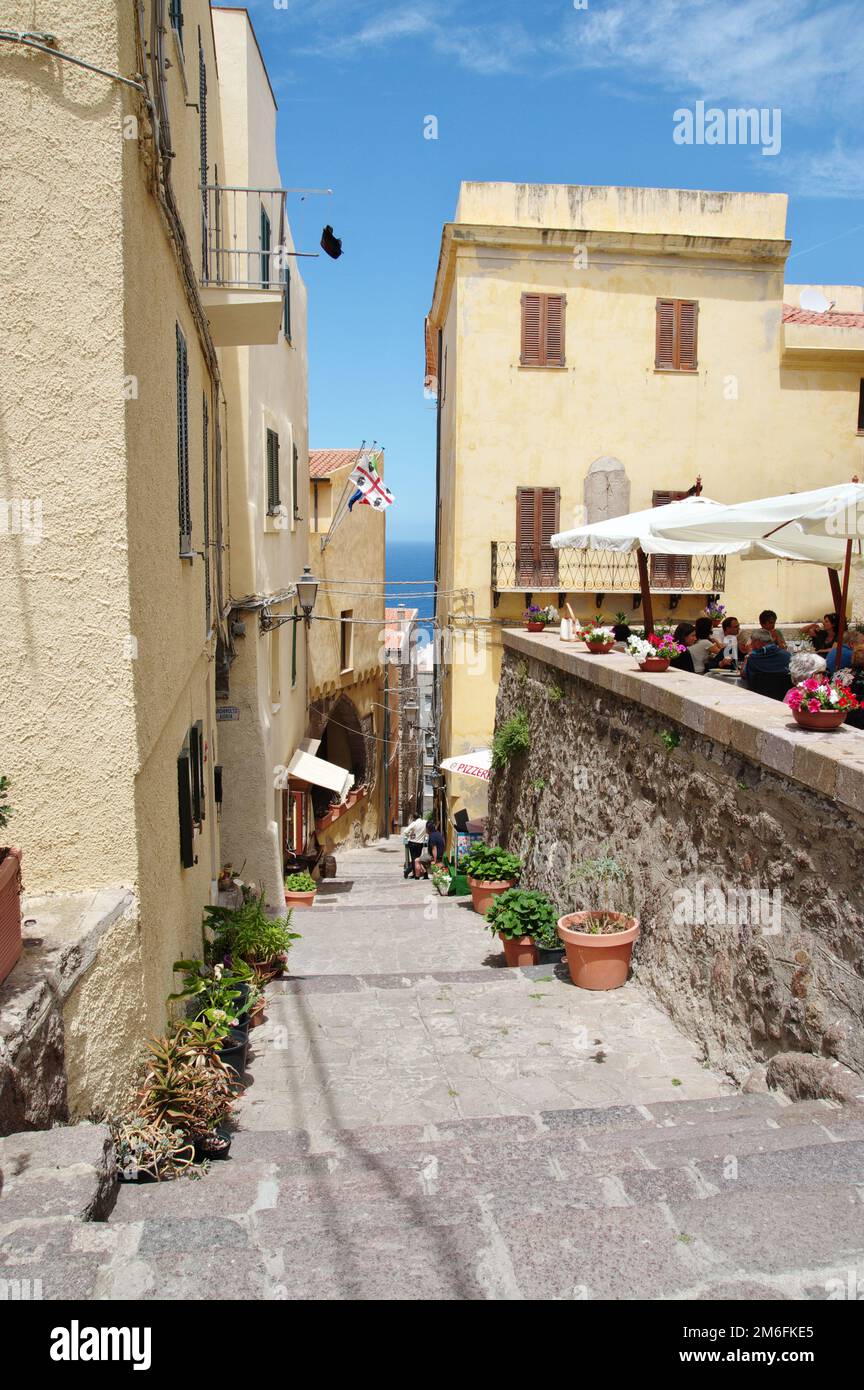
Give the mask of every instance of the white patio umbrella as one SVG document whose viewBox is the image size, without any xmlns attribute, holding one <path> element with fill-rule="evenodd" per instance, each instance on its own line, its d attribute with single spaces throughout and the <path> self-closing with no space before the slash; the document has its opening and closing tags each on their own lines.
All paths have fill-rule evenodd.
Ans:
<svg viewBox="0 0 864 1390">
<path fill-rule="evenodd" d="M 492 753 L 490 747 L 457 756 L 446 758 L 440 761 L 439 769 L 487 781 L 491 780 Z"/>
<path fill-rule="evenodd" d="M 655 518 L 653 528 L 661 539 L 676 544 L 695 544 L 701 541 L 710 551 L 716 546 L 746 541 L 750 558 L 773 555 L 827 565 L 832 569 L 843 565 L 843 579 L 838 601 L 838 667 L 842 662 L 842 644 L 851 565 L 864 563 L 861 540 L 864 535 L 864 487 L 856 479 L 849 483 L 743 502 L 712 511 L 703 517 Z"/>
</svg>

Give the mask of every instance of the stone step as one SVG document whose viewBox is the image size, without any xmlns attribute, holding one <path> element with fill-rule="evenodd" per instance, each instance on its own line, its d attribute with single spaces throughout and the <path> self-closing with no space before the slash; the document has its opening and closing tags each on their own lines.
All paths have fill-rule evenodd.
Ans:
<svg viewBox="0 0 864 1390">
<path fill-rule="evenodd" d="M 60 1126 L 44 1131 L 29 1131 L 0 1138 L 0 1230 L 9 1223 L 26 1218 L 70 1217 L 90 1221 L 103 1219 L 111 1209 L 116 1191 L 116 1165 L 110 1132 L 106 1125 L 84 1123 L 71 1126 Z"/>
</svg>

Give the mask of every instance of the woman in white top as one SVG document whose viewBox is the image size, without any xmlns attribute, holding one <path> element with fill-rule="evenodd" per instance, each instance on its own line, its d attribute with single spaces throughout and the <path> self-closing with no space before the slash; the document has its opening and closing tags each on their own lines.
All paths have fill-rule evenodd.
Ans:
<svg viewBox="0 0 864 1390">
<path fill-rule="evenodd" d="M 416 879 L 428 877 L 424 866 L 419 860 L 427 837 L 426 818 L 421 816 L 412 821 L 402 832 L 403 838 L 406 842 L 411 862 L 411 871 Z"/>
<path fill-rule="evenodd" d="M 703 617 L 696 620 L 695 627 L 695 635 L 696 639 L 689 649 L 695 674 L 704 674 L 706 670 L 709 659 L 720 650 L 719 644 L 713 640 L 711 635 L 712 627 L 711 618 Z"/>
</svg>

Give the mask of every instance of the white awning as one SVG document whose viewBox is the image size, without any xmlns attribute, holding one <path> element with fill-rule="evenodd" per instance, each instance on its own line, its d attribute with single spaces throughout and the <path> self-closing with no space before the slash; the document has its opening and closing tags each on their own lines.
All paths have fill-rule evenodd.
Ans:
<svg viewBox="0 0 864 1390">
<path fill-rule="evenodd" d="M 300 748 L 293 755 L 287 769 L 290 776 L 337 793 L 343 800 L 354 781 L 353 774 L 342 767 L 320 758 Z"/>
<path fill-rule="evenodd" d="M 716 512 L 724 512 L 725 506 L 706 497 L 695 495 L 663 505 L 584 525 L 552 535 L 550 543 L 553 548 L 573 548 L 589 550 L 609 550 L 621 553 L 628 553 L 641 548 L 645 554 L 700 554 L 704 552 L 698 542 L 692 546 L 676 541 L 677 549 L 656 533 L 665 519 L 667 525 L 686 525 L 690 520 L 700 521 Z M 725 549 L 725 554 L 744 549 L 744 545 L 731 542 Z"/>
<path fill-rule="evenodd" d="M 446 771 L 487 781 L 491 780 L 491 772 L 492 758 L 491 749 L 487 748 L 444 759 L 439 764 L 440 769 Z"/>
</svg>

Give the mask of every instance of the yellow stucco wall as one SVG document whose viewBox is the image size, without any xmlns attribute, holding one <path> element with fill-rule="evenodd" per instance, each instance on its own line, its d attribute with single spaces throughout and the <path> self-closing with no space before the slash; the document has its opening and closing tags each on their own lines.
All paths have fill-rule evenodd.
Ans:
<svg viewBox="0 0 864 1390">
<path fill-rule="evenodd" d="M 499 625 L 520 619 L 525 595 L 503 593 L 496 609 L 491 602 L 491 541 L 514 541 L 517 485 L 560 487 L 560 529 L 581 521 L 585 475 L 595 459 L 620 459 L 630 481 L 630 510 L 651 505 L 653 489 L 687 489 L 701 473 L 705 494 L 727 502 L 843 480 L 862 471 L 864 443 L 856 431 L 861 361 L 853 355 L 836 362 L 823 352 L 801 364 L 783 352 L 785 196 L 693 193 L 683 191 L 463 184 L 456 221 L 445 229 L 432 310 L 433 329 L 443 326 L 447 362 L 442 364 L 442 476 L 440 494 L 440 617 L 488 634 L 486 663 L 457 658 L 445 669 L 442 750 L 455 753 L 489 742 L 500 661 Z M 746 623 L 770 605 L 789 623 L 825 612 L 831 596 L 825 571 L 786 563 L 729 561 L 723 601 Z M 558 370 L 520 367 L 521 294 L 525 291 L 566 294 L 566 367 Z M 656 297 L 696 298 L 699 302 L 698 372 L 682 374 L 654 370 Z M 605 594 L 602 612 L 638 618 L 630 592 Z M 458 784 L 471 810 L 483 810 L 482 786 Z M 701 610 L 705 598 L 683 597 L 674 617 L 693 617 Z M 594 592 L 568 598 L 584 618 L 596 612 Z M 658 596 L 654 616 L 670 618 L 668 600 Z M 534 600 L 558 604 L 557 591 Z M 847 286 L 842 308 L 856 303 Z M 587 265 L 576 253 L 586 247 Z"/>
</svg>

